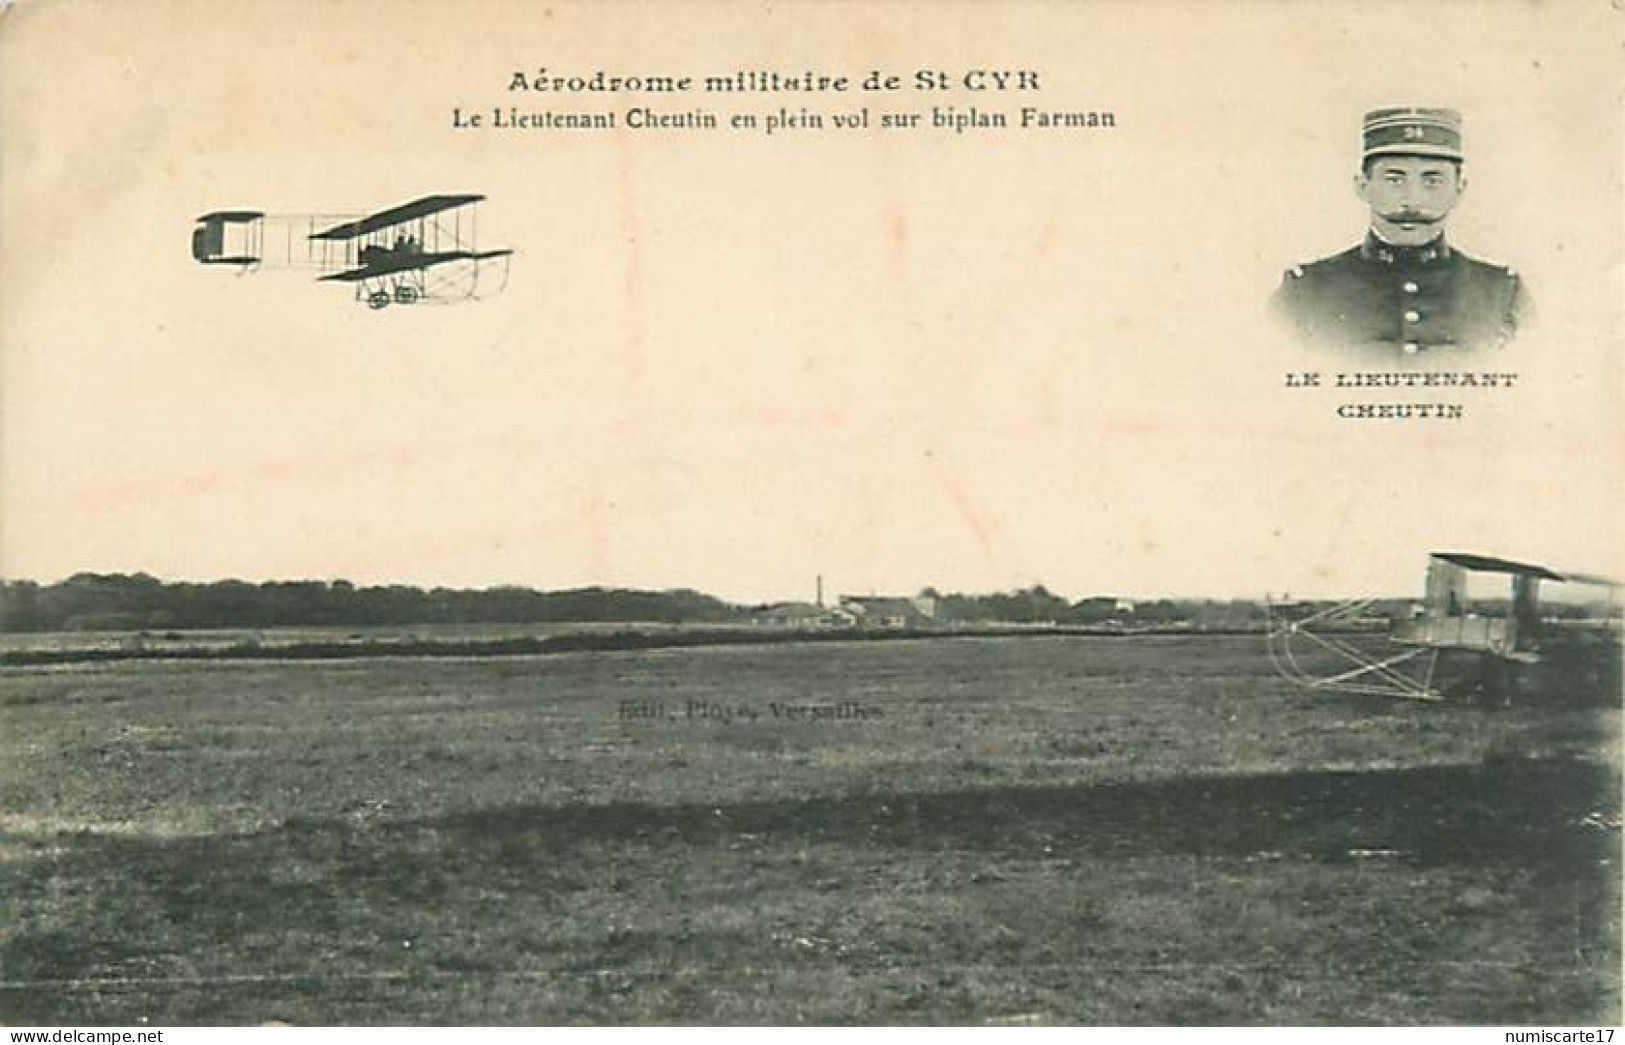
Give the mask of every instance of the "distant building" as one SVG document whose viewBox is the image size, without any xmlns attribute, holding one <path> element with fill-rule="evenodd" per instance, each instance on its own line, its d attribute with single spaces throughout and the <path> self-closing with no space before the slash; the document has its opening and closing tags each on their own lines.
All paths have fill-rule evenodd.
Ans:
<svg viewBox="0 0 1625 1045">
<path fill-rule="evenodd" d="M 805 602 L 788 602 L 769 606 L 753 614 L 752 621 L 756 626 L 804 630 L 853 627 L 857 622 L 854 616 L 842 608 L 831 608 Z"/>
<path fill-rule="evenodd" d="M 1085 598 L 1072 605 L 1070 616 L 1072 620 L 1082 623 L 1100 623 L 1112 620 L 1119 620 L 1135 613 L 1135 605 L 1131 600 L 1109 596 L 1098 596 Z"/>
<path fill-rule="evenodd" d="M 932 596 L 905 597 L 843 596 L 840 601 L 840 607 L 852 616 L 859 627 L 902 630 L 934 627 L 937 623 L 938 601 Z"/>
</svg>

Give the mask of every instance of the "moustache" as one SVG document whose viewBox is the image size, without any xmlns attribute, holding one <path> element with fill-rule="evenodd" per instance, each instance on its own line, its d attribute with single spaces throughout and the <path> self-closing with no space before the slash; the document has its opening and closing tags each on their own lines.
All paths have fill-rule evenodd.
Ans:
<svg viewBox="0 0 1625 1045">
<path fill-rule="evenodd" d="M 1408 209 L 1402 209 L 1397 211 L 1384 212 L 1380 215 L 1386 220 L 1398 224 L 1434 224 L 1443 220 L 1444 215 Z"/>
</svg>

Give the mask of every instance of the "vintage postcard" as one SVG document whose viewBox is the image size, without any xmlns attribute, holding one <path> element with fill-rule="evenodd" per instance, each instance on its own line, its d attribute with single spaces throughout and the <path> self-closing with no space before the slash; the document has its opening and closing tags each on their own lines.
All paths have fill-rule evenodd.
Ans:
<svg viewBox="0 0 1625 1045">
<path fill-rule="evenodd" d="M 0 1022 L 13 1025 L 1611 1025 L 1620 1018 L 1620 590 L 1624 572 L 1625 9 L 1616 3 L 642 3 L 397 0 L 28 0 L 0 10 Z"/>
</svg>

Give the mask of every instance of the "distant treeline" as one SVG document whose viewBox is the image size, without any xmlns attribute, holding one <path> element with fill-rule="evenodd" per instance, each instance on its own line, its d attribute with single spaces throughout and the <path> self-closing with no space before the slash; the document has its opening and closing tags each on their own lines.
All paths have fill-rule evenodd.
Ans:
<svg viewBox="0 0 1625 1045">
<path fill-rule="evenodd" d="M 0 631 L 30 631 L 289 626 L 583 622 L 634 621 L 720 623 L 739 619 L 748 612 L 693 590 L 655 592 L 598 588 L 551 592 L 515 587 L 469 590 L 404 586 L 359 586 L 346 581 L 275 581 L 255 584 L 237 580 L 202 583 L 167 583 L 147 575 L 81 573 L 50 586 L 22 580 L 0 584 Z"/>
<path fill-rule="evenodd" d="M 403 585 L 359 586 L 344 580 L 173 582 L 165 582 L 148 575 L 81 573 L 53 585 L 24 581 L 0 582 L 0 631 L 138 630 L 236 627 L 635 622 L 698 624 L 748 623 L 765 607 L 735 604 L 692 590 L 649 591 L 595 587 L 544 592 L 519 586 L 478 589 L 423 588 Z M 1109 597 L 1090 597 L 1073 602 L 1039 586 L 998 594 L 943 594 L 927 588 L 915 600 L 935 607 L 930 620 L 938 624 L 1024 624 L 1156 626 L 1181 625 L 1213 630 L 1256 627 L 1267 617 L 1262 601 L 1167 599 L 1135 602 Z M 1372 616 L 1398 616 L 1408 613 L 1413 601 L 1393 598 L 1370 608 Z"/>
<path fill-rule="evenodd" d="M 1168 599 L 1133 601 L 1108 597 L 1089 597 L 1073 602 L 1039 585 L 1006 593 L 982 594 L 942 594 L 928 587 L 920 596 L 936 600 L 938 620 L 953 623 L 980 623 L 1169 625 L 1184 624 L 1215 628 L 1243 628 L 1266 620 L 1267 612 L 1263 602 L 1243 599 L 1227 600 Z"/>
</svg>

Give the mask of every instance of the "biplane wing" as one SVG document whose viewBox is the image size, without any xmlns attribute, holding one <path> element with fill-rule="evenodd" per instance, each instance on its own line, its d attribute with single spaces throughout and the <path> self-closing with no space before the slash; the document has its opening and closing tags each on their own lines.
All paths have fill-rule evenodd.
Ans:
<svg viewBox="0 0 1625 1045">
<path fill-rule="evenodd" d="M 1506 574 L 1516 576 L 1523 576 L 1562 582 L 1568 578 L 1545 566 L 1462 552 L 1433 552 L 1430 557 L 1473 572 Z"/>
<path fill-rule="evenodd" d="M 350 240 L 435 215 L 453 209 L 482 201 L 485 197 L 475 194 L 435 195 L 425 197 L 311 234 L 310 239 L 333 240 Z"/>
<path fill-rule="evenodd" d="M 352 283 L 430 267 L 454 261 L 479 261 L 508 256 L 514 253 L 509 248 L 484 251 L 467 251 L 463 250 L 429 253 L 393 254 L 387 258 L 358 267 L 320 277 L 319 281 L 332 281 Z"/>
<path fill-rule="evenodd" d="M 1625 583 L 1613 578 L 1593 574 L 1577 573 L 1564 573 L 1563 580 L 1569 583 L 1609 589 L 1616 589 L 1625 588 Z"/>
<path fill-rule="evenodd" d="M 1557 569 L 1546 566 L 1459 552 L 1434 552 L 1431 557 L 1463 568 L 1471 572 L 1498 573 L 1547 580 L 1561 583 L 1610 588 L 1618 588 L 1623 586 L 1619 580 L 1605 576 Z"/>
</svg>

